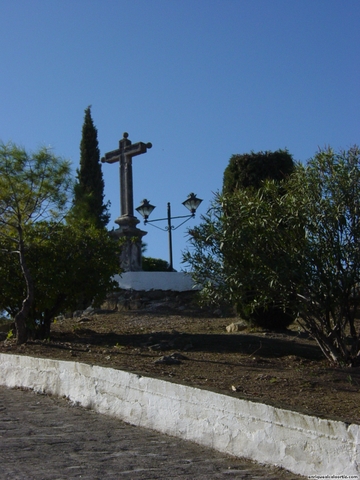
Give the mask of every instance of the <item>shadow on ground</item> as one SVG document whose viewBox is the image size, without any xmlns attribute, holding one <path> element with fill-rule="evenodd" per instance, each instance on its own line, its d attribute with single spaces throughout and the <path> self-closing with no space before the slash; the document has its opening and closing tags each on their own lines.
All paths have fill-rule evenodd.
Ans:
<svg viewBox="0 0 360 480">
<path fill-rule="evenodd" d="M 249 355 L 255 354 L 259 357 L 277 358 L 292 355 L 306 359 L 316 360 L 324 358 L 317 344 L 302 343 L 300 339 L 291 332 L 280 334 L 267 334 L 272 336 L 263 336 L 247 334 L 195 334 L 172 332 L 159 332 L 148 334 L 118 334 L 111 332 L 102 334 L 89 329 L 81 328 L 75 333 L 57 333 L 52 339 L 61 343 L 112 347 L 116 346 L 146 349 L 162 352 L 167 350 L 196 351 L 218 353 L 236 353 Z M 72 347 L 68 344 L 67 348 Z"/>
</svg>

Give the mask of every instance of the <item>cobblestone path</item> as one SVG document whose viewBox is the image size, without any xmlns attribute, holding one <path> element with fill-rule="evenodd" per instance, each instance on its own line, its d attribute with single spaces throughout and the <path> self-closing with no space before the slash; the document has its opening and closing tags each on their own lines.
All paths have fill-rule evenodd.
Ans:
<svg viewBox="0 0 360 480">
<path fill-rule="evenodd" d="M 129 425 L 119 420 L 92 412 L 72 405 L 64 399 L 36 394 L 30 391 L 0 387 L 0 480 L 67 480 L 72 479 L 101 480 L 117 479 L 126 480 L 154 479 L 167 480 L 185 479 L 192 480 L 227 479 L 266 480 L 295 480 L 303 478 L 279 469 L 261 466 L 248 460 L 236 459 L 200 446 L 142 428 Z"/>
</svg>

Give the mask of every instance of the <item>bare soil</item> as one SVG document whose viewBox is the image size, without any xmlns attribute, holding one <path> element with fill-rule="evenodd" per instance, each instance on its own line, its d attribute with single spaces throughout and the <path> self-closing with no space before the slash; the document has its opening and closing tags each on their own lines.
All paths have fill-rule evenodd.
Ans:
<svg viewBox="0 0 360 480">
<path fill-rule="evenodd" d="M 74 361 L 114 368 L 246 399 L 325 418 L 344 421 L 348 423 L 360 423 L 360 368 L 349 368 L 343 369 L 332 367 L 322 354 L 315 341 L 300 331 L 297 325 L 281 332 L 246 330 L 239 333 L 226 333 L 226 326 L 237 320 L 233 318 L 211 318 L 189 313 L 140 310 L 102 313 L 84 318 L 75 318 L 59 320 L 52 325 L 50 341 L 32 341 L 18 347 L 12 339 L 0 342 L 0 351 L 4 353 L 17 354 Z"/>
</svg>

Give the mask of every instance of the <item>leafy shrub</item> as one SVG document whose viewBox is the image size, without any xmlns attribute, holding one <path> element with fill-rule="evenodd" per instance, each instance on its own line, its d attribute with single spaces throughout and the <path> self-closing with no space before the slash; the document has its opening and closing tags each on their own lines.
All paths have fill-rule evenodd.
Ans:
<svg viewBox="0 0 360 480">
<path fill-rule="evenodd" d="M 160 259 L 149 257 L 143 257 L 142 260 L 142 265 L 143 271 L 158 271 L 156 272 L 163 271 L 169 271 L 169 265 L 167 261 Z"/>
<path fill-rule="evenodd" d="M 258 307 L 250 314 L 245 313 L 240 307 L 237 312 L 249 325 L 259 327 L 265 329 L 274 331 L 279 330 L 283 330 L 290 326 L 295 320 L 296 316 L 289 310 L 285 311 L 281 308 L 271 304 L 270 304 L 265 307 Z"/>
</svg>

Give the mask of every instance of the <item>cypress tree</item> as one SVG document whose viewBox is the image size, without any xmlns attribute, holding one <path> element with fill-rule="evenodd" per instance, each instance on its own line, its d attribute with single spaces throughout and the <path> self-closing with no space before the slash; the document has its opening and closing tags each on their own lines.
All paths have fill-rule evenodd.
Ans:
<svg viewBox="0 0 360 480">
<path fill-rule="evenodd" d="M 85 115 L 82 130 L 82 137 L 80 145 L 80 166 L 77 170 L 77 179 L 74 188 L 74 197 L 72 213 L 75 220 L 82 220 L 93 225 L 98 228 L 104 228 L 109 221 L 108 204 L 104 205 L 104 183 L 100 158 L 100 152 L 98 147 L 97 130 L 94 125 L 91 113 L 91 105 L 85 111 Z"/>
</svg>

